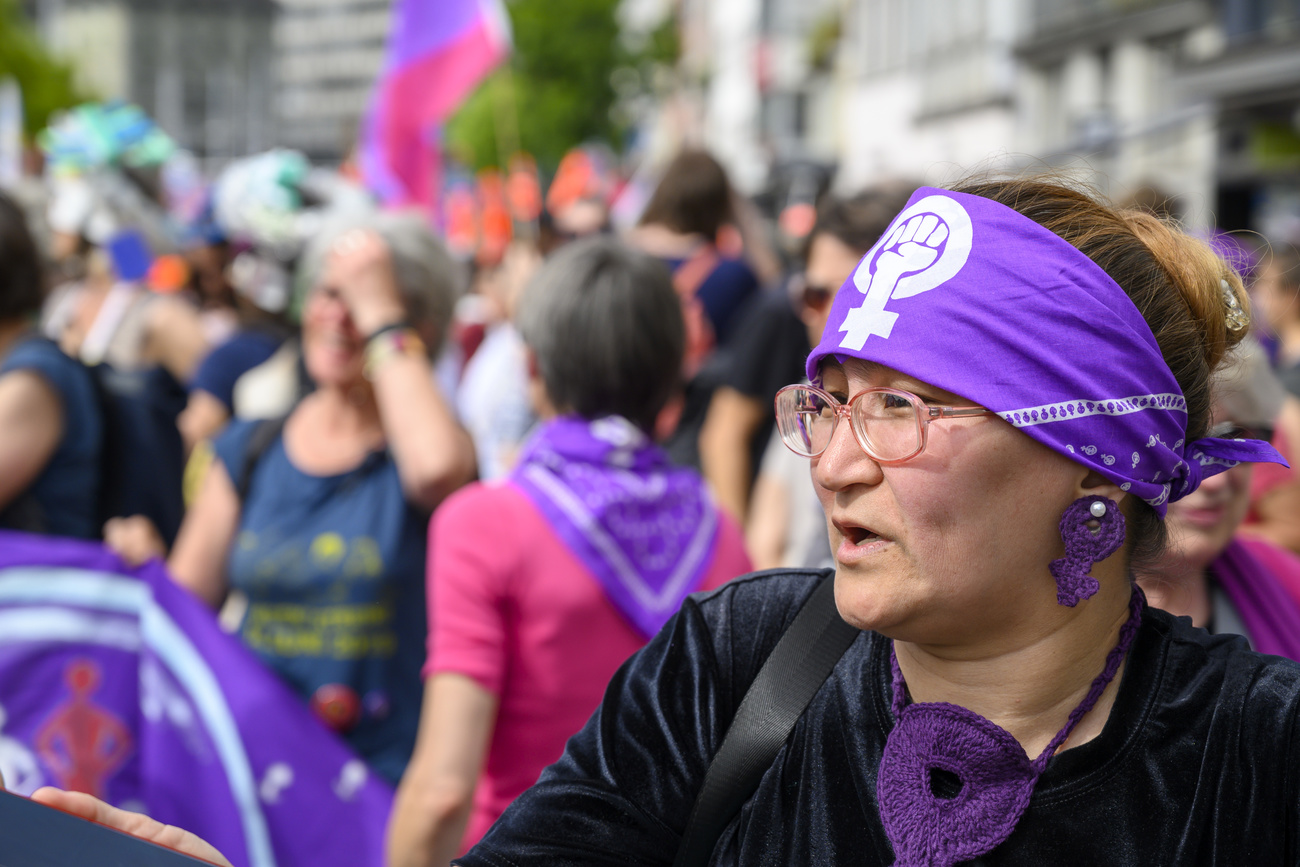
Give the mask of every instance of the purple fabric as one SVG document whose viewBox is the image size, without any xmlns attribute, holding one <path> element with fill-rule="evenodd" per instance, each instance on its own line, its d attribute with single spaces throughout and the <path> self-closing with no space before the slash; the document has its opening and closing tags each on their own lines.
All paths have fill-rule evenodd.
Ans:
<svg viewBox="0 0 1300 867">
<path fill-rule="evenodd" d="M 394 69 L 416 62 L 426 55 L 437 51 L 463 34 L 476 24 L 484 11 L 485 4 L 476 0 L 457 2 L 453 0 L 431 3 L 426 0 L 399 0 L 393 6 L 388 49 L 389 54 L 387 68 Z"/>
<path fill-rule="evenodd" d="M 1123 290 L 1097 265 L 1063 239 L 1011 209 L 985 198 L 921 187 L 838 293 L 824 335 L 807 360 L 807 375 L 815 382 L 822 359 L 851 357 L 883 364 L 987 407 L 1031 437 L 1097 472 L 1151 504 L 1163 516 L 1168 502 L 1192 492 L 1201 480 L 1245 461 L 1286 461 L 1265 442 L 1204 439 L 1186 443 L 1186 402 L 1146 322 Z"/>
<path fill-rule="evenodd" d="M 432 207 L 438 186 L 438 129 L 489 71 L 505 57 L 509 47 L 508 20 L 499 0 L 397 0 L 392 9 L 386 62 L 367 113 L 359 160 L 366 185 L 388 204 L 399 205 L 415 202 Z"/>
<path fill-rule="evenodd" d="M 1058 587 L 1058 604 L 1073 608 L 1079 601 L 1091 598 L 1099 589 L 1099 582 L 1089 574 L 1093 565 L 1107 558 L 1121 546 L 1125 537 L 1125 524 L 1117 503 L 1107 498 L 1094 495 L 1077 499 L 1064 512 L 1059 525 L 1060 532 L 1065 548 L 1065 557 L 1050 562 L 1049 567 Z M 1089 508 L 1096 502 L 1104 503 L 1107 511 L 1099 518 L 1093 516 Z M 1095 530 L 1090 526 L 1094 521 L 1097 525 Z"/>
<path fill-rule="evenodd" d="M 622 417 L 612 416 L 594 421 L 565 416 L 547 422 L 526 444 L 510 479 L 523 490 L 568 547 L 594 575 L 615 607 L 647 638 L 652 637 L 677 610 L 685 597 L 698 588 L 713 558 L 718 528 L 718 513 L 697 473 L 671 464 L 665 454 L 640 429 Z"/>
<path fill-rule="evenodd" d="M 133 571 L 98 544 L 4 532 L 0 534 L 0 764 L 10 788 L 26 795 L 44 783 L 78 789 L 197 833 L 221 850 L 236 867 L 337 867 L 383 864 L 383 838 L 393 793 L 237 640 L 220 631 L 210 610 L 172 582 L 158 562 Z"/>
<path fill-rule="evenodd" d="M 892 649 L 894 727 L 888 735 L 877 779 L 881 820 L 897 858 L 896 867 L 946 867 L 987 854 L 1008 838 L 1027 807 L 1038 777 L 1082 717 L 1091 710 L 1116 674 L 1137 633 L 1146 601 L 1140 589 L 1133 587 L 1129 618 L 1120 630 L 1116 646 L 1109 653 L 1103 670 L 1093 681 L 1088 692 L 1038 758 L 1030 761 L 1018 741 L 1001 727 L 963 707 L 948 702 L 908 704 L 906 684 Z M 936 770 L 954 777 L 959 789 L 938 795 L 931 776 Z"/>
<path fill-rule="evenodd" d="M 1282 582 L 1288 578 L 1292 587 L 1300 577 L 1300 560 L 1262 540 L 1244 540 L 1234 539 L 1211 564 L 1210 569 L 1241 617 L 1255 651 L 1300 660 L 1300 605 Z M 1278 574 L 1276 566 L 1289 566 L 1292 574 L 1284 577 Z"/>
</svg>

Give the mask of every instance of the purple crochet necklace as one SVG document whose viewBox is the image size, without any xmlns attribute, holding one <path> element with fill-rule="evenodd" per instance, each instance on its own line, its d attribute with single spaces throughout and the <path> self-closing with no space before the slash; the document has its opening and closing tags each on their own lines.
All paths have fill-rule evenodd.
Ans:
<svg viewBox="0 0 1300 867">
<path fill-rule="evenodd" d="M 893 713 L 897 723 L 887 738 L 878 775 L 878 802 L 883 825 L 897 857 L 895 867 L 946 867 L 981 856 L 1007 840 L 1026 808 L 1039 775 L 1082 717 L 1091 710 L 1117 672 L 1137 633 L 1146 599 L 1134 585 L 1129 618 L 1120 630 L 1119 639 L 1081 703 L 1071 712 L 1066 723 L 1037 758 L 1030 761 L 1018 741 L 1003 728 L 965 708 L 947 702 L 910 704 L 905 682 L 891 645 L 890 658 L 893 677 Z"/>
</svg>

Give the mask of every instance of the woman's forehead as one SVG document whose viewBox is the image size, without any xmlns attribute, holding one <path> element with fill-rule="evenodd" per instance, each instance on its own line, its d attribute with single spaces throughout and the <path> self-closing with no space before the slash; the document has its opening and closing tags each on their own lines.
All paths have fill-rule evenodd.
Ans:
<svg viewBox="0 0 1300 867">
<path fill-rule="evenodd" d="M 825 384 L 829 376 L 832 383 L 846 381 L 851 391 L 875 387 L 887 387 L 910 391 L 923 391 L 929 396 L 958 399 L 957 395 L 938 386 L 883 364 L 850 357 L 841 361 L 830 355 L 820 365 L 820 378 Z"/>
</svg>

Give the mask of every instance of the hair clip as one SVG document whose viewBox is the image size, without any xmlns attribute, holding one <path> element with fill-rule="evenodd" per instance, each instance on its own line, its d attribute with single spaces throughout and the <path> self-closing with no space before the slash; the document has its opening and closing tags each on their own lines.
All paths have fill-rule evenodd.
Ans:
<svg viewBox="0 0 1300 867">
<path fill-rule="evenodd" d="M 1220 279 L 1220 286 L 1226 311 L 1226 323 L 1228 330 L 1235 333 L 1245 330 L 1250 325 L 1250 319 L 1242 307 L 1236 294 L 1226 279 Z"/>
</svg>

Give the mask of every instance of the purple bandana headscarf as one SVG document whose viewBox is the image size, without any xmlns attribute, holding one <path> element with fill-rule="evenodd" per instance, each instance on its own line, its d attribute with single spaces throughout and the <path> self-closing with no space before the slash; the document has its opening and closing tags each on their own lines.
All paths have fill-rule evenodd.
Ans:
<svg viewBox="0 0 1300 867">
<path fill-rule="evenodd" d="M 1096 264 L 1064 239 L 1010 208 L 982 197 L 921 187 L 838 293 L 823 338 L 807 360 L 807 374 L 814 381 L 824 357 L 856 358 L 885 365 L 983 405 L 1031 437 L 1115 482 L 1164 514 L 1168 503 L 1189 494 L 1206 478 L 1243 462 L 1286 462 L 1271 446 L 1259 441 L 1206 438 L 1186 443 L 1186 402 L 1145 320 L 1125 292 Z"/>
<path fill-rule="evenodd" d="M 691 470 L 672 466 L 665 453 L 632 423 L 616 415 L 590 422 L 576 417 L 560 417 L 545 424 L 526 444 L 510 480 L 527 494 L 568 547 L 591 570 L 616 608 L 647 638 L 652 637 L 700 584 L 712 560 L 718 524 L 717 512 L 699 476 Z"/>
</svg>

